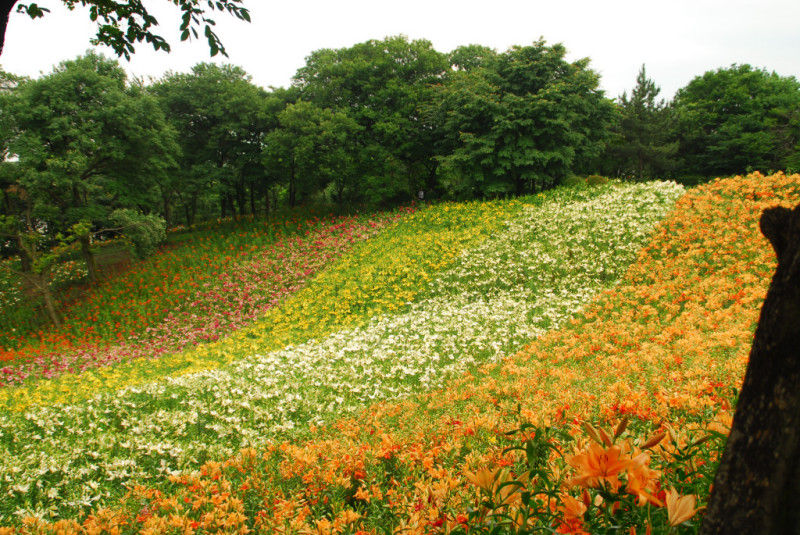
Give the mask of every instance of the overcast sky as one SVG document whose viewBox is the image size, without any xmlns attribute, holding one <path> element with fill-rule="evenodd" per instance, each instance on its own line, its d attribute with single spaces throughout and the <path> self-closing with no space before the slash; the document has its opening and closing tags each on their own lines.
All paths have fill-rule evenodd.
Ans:
<svg viewBox="0 0 800 535">
<path fill-rule="evenodd" d="M 571 60 L 589 56 L 592 68 L 601 74 L 601 87 L 610 98 L 632 88 L 641 65 L 645 63 L 648 75 L 662 88 L 661 97 L 669 99 L 693 78 L 707 71 L 744 63 L 800 79 L 800 1 L 796 0 L 548 0 L 400 0 L 389 3 L 376 0 L 303 1 L 245 0 L 253 18 L 250 24 L 216 13 L 217 31 L 230 56 L 221 60 L 245 68 L 258 86 L 286 87 L 312 51 L 322 48 L 342 48 L 371 39 L 403 34 L 412 39 L 428 39 L 439 52 L 448 52 L 461 45 L 474 44 L 489 46 L 501 52 L 514 45 L 527 45 L 542 37 L 550 44 L 563 43 Z M 72 59 L 88 50 L 94 31 L 86 10 L 67 11 L 60 0 L 39 0 L 39 6 L 51 8 L 51 13 L 35 22 L 20 14 L 12 14 L 0 66 L 8 72 L 34 77 L 51 71 L 61 60 Z M 142 43 L 131 61 L 119 60 L 132 76 L 159 77 L 167 71 L 186 72 L 197 63 L 210 60 L 206 42 L 179 43 L 179 11 L 164 0 L 144 0 L 160 23 L 160 33 L 173 47 L 172 53 L 154 52 Z M 108 47 L 99 47 L 107 56 L 114 56 Z"/>
</svg>

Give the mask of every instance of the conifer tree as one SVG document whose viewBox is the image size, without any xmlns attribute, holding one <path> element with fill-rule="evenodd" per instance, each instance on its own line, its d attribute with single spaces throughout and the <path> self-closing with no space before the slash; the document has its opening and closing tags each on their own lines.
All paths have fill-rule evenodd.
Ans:
<svg viewBox="0 0 800 535">
<path fill-rule="evenodd" d="M 643 64 L 637 78 L 637 83 L 629 98 L 626 91 L 618 98 L 618 105 L 621 116 L 618 128 L 618 143 L 611 146 L 610 151 L 617 162 L 618 172 L 624 176 L 632 176 L 639 180 L 662 177 L 668 174 L 674 166 L 674 157 L 677 151 L 677 141 L 674 140 L 672 108 L 662 99 L 657 99 L 661 89 L 646 74 L 645 66 Z"/>
</svg>

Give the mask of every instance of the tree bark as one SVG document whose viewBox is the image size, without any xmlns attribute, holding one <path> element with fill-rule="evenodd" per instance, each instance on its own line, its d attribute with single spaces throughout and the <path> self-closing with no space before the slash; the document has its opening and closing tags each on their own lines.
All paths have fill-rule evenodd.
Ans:
<svg viewBox="0 0 800 535">
<path fill-rule="evenodd" d="M 50 278 L 49 273 L 38 274 L 38 288 L 42 296 L 50 319 L 56 328 L 61 328 L 61 320 L 56 309 L 55 302 L 49 287 L 49 280 Z"/>
<path fill-rule="evenodd" d="M 18 0 L 0 0 L 0 56 L 2 55 L 5 37 L 11 11 Z"/>
<path fill-rule="evenodd" d="M 171 212 L 172 196 L 173 196 L 172 191 L 162 190 L 162 195 L 163 207 L 165 223 L 167 228 L 172 228 L 172 210 Z"/>
<path fill-rule="evenodd" d="M 86 235 L 81 235 L 79 239 L 81 246 L 81 252 L 87 267 L 89 279 L 92 284 L 96 283 L 98 280 L 95 259 L 90 246 L 90 238 L 88 234 Z"/>
<path fill-rule="evenodd" d="M 763 305 L 731 431 L 715 480 L 707 511 L 701 529 L 701 535 L 743 533 L 800 535 L 800 414 L 800 204 L 792 210 L 780 206 L 765 210 L 761 218 L 761 229 L 777 253 L 778 265 Z"/>
<path fill-rule="evenodd" d="M 255 221 L 257 217 L 256 206 L 255 185 L 251 185 L 249 192 L 249 197 L 250 207 L 251 213 Z"/>
</svg>

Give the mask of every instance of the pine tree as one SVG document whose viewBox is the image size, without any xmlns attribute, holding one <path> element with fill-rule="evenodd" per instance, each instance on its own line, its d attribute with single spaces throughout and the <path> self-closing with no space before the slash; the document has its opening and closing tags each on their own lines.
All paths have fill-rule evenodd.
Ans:
<svg viewBox="0 0 800 535">
<path fill-rule="evenodd" d="M 672 108 L 662 99 L 656 100 L 661 90 L 653 81 L 647 78 L 644 64 L 637 77 L 637 83 L 629 99 L 626 92 L 617 100 L 621 116 L 619 124 L 619 143 L 610 149 L 618 161 L 618 169 L 623 175 L 632 176 L 639 180 L 664 176 L 673 168 L 677 145 L 673 133 L 673 117 Z"/>
</svg>

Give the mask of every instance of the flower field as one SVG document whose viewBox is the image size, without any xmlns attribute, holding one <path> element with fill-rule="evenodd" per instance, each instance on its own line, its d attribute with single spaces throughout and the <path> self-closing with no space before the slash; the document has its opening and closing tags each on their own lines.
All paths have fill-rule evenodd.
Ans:
<svg viewBox="0 0 800 535">
<path fill-rule="evenodd" d="M 236 226 L 227 231 L 209 229 L 195 233 L 183 247 L 168 249 L 121 275 L 90 289 L 83 299 L 65 308 L 64 315 L 67 320 L 62 328 L 39 333 L 38 338 L 14 322 L 14 301 L 4 308 L 4 315 L 10 319 L 0 337 L 7 349 L 0 353 L 0 387 L 20 384 L 38 378 L 51 379 L 67 373 L 77 373 L 143 357 L 154 358 L 218 338 L 222 334 L 241 328 L 304 285 L 305 281 L 357 242 L 369 238 L 403 213 L 360 217 L 298 220 L 278 222 L 269 220 Z"/>
<path fill-rule="evenodd" d="M 758 312 L 775 263 L 773 252 L 756 227 L 764 207 L 800 203 L 800 176 L 756 175 L 720 180 L 686 192 L 672 183 L 622 184 L 556 191 L 525 200 L 433 206 L 413 213 L 354 247 L 299 289 L 232 336 L 151 360 L 140 359 L 0 390 L 0 526 L 0 533 L 201 533 L 205 532 L 418 533 L 538 530 L 563 533 L 696 531 L 745 367 Z"/>
</svg>

